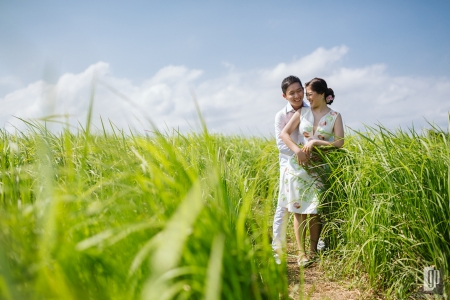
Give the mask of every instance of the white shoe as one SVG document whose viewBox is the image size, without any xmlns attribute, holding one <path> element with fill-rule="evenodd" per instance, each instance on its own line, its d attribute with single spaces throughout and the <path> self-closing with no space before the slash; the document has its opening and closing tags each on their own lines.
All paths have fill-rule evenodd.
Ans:
<svg viewBox="0 0 450 300">
<path fill-rule="evenodd" d="M 319 239 L 319 240 L 317 244 L 317 251 L 320 252 L 325 250 L 326 248 L 326 246 L 325 241 L 320 238 Z"/>
</svg>

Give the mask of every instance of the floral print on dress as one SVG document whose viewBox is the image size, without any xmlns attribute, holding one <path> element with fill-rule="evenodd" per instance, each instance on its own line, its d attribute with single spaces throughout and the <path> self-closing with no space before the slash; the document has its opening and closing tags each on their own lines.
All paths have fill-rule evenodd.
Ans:
<svg viewBox="0 0 450 300">
<path fill-rule="evenodd" d="M 304 167 L 298 164 L 297 156 L 294 153 L 289 160 L 287 169 L 285 173 L 284 187 L 283 188 L 286 196 L 285 200 L 286 206 L 290 212 L 302 214 L 315 214 L 318 212 L 317 208 L 319 204 L 318 196 L 318 189 L 322 185 L 318 179 L 318 174 L 312 174 L 310 170 L 308 173 Z M 307 141 L 316 139 L 321 140 L 330 141 L 333 136 L 334 130 L 333 130 L 335 121 L 339 113 L 331 110 L 317 122 L 318 126 L 315 132 L 313 132 L 314 117 L 309 107 L 303 107 L 301 112 L 299 129 Z"/>
<path fill-rule="evenodd" d="M 326 134 L 326 131 L 322 128 L 318 127 L 316 131 L 316 133 L 323 134 L 321 135 Z"/>
</svg>

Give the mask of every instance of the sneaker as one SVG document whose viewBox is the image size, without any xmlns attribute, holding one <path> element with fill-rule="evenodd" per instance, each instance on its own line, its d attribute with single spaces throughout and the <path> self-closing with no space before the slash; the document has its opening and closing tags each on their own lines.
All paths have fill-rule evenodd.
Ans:
<svg viewBox="0 0 450 300">
<path fill-rule="evenodd" d="M 320 252 L 325 250 L 326 249 L 326 245 L 324 240 L 320 238 L 319 239 L 319 240 L 317 244 L 317 251 Z"/>
</svg>

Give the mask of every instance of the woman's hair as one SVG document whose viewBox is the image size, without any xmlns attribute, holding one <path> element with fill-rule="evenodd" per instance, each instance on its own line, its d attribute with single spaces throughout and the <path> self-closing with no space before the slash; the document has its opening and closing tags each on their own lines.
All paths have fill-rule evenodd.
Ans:
<svg viewBox="0 0 450 300">
<path fill-rule="evenodd" d="M 283 94 L 286 94 L 287 88 L 292 84 L 296 82 L 298 82 L 302 87 L 302 83 L 298 77 L 292 75 L 287 77 L 282 81 L 281 86 L 281 87 Z"/>
<path fill-rule="evenodd" d="M 305 87 L 309 87 L 315 92 L 319 94 L 324 94 L 324 96 L 326 103 L 330 105 L 331 104 L 333 103 L 335 97 L 334 92 L 332 89 L 327 87 L 327 84 L 325 80 L 316 77 L 310 81 L 305 84 Z M 331 98 L 327 99 L 328 96 L 332 96 Z"/>
</svg>

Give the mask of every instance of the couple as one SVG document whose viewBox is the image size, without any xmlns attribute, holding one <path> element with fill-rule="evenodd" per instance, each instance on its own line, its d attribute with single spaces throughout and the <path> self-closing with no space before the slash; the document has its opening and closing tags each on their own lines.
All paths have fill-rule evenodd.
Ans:
<svg viewBox="0 0 450 300">
<path fill-rule="evenodd" d="M 281 85 L 283 96 L 289 103 L 275 116 L 275 125 L 277 145 L 279 150 L 280 168 L 280 185 L 278 203 L 274 218 L 272 247 L 275 252 L 276 263 L 281 263 L 280 255 L 285 242 L 285 225 L 288 211 L 294 213 L 294 230 L 299 250 L 298 265 L 303 266 L 309 265 L 316 254 L 321 228 L 321 221 L 318 212 L 319 203 L 316 184 L 321 184 L 307 168 L 314 147 L 327 146 L 342 147 L 344 142 L 344 135 L 343 122 L 340 114 L 328 107 L 333 101 L 335 96 L 333 90 L 327 87 L 327 83 L 322 78 L 315 78 L 307 82 L 304 89 L 299 78 L 294 76 L 289 76 L 283 80 Z M 310 250 L 308 254 L 305 249 L 306 224 L 309 223 L 310 237 Z M 310 106 L 303 102 L 305 90 Z"/>
</svg>

